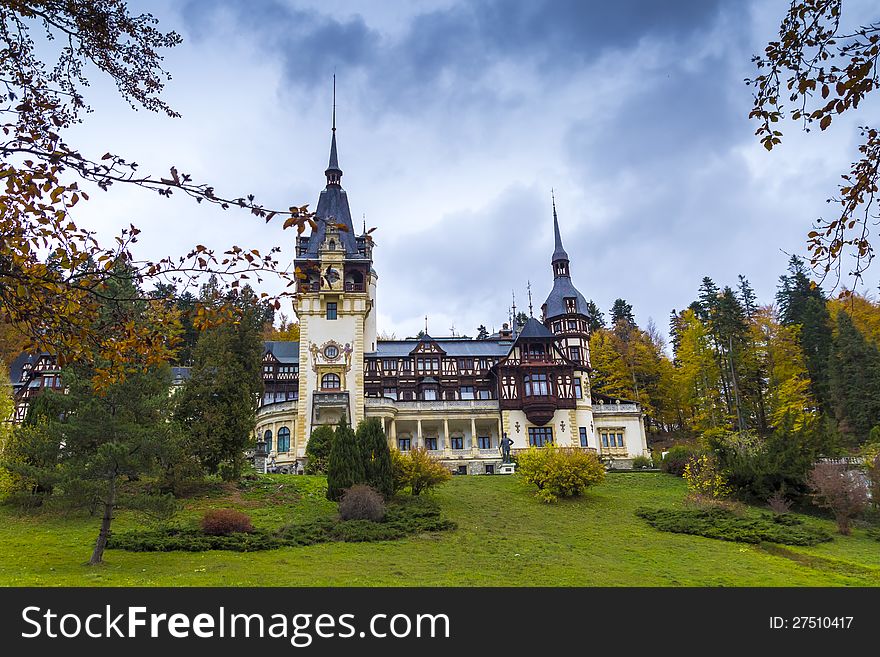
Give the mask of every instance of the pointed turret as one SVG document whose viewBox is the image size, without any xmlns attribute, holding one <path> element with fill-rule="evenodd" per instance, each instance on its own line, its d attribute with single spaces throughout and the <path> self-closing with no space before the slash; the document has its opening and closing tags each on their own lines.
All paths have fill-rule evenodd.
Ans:
<svg viewBox="0 0 880 657">
<path fill-rule="evenodd" d="M 586 314 L 586 301 L 582 294 L 574 287 L 571 280 L 569 256 L 563 247 L 555 201 L 555 193 L 552 202 L 555 246 L 551 261 L 554 275 L 554 284 L 551 292 L 542 308 L 545 320 L 552 317 L 571 313 Z"/>
<path fill-rule="evenodd" d="M 332 123 L 332 133 L 330 154 L 328 167 L 325 171 L 325 175 L 327 180 L 327 186 L 341 186 L 342 171 L 339 167 L 338 161 L 336 137 L 336 94 L 335 73 L 333 79 L 333 100 Z"/>
<path fill-rule="evenodd" d="M 339 167 L 336 134 L 336 87 L 334 74 L 333 85 L 333 104 L 330 153 L 328 167 L 325 171 L 326 186 L 320 195 L 316 210 L 315 220 L 317 225 L 300 250 L 300 258 L 315 259 L 324 240 L 328 224 L 338 224 L 339 237 L 348 258 L 369 258 L 358 245 L 346 192 L 341 186 L 342 169 Z"/>
<path fill-rule="evenodd" d="M 552 258 L 552 263 L 556 263 L 558 261 L 564 261 L 568 263 L 569 259 L 568 255 L 563 246 L 559 228 L 556 206 L 555 205 L 555 195 L 551 190 L 552 199 L 553 217 L 554 223 L 555 249 Z"/>
</svg>

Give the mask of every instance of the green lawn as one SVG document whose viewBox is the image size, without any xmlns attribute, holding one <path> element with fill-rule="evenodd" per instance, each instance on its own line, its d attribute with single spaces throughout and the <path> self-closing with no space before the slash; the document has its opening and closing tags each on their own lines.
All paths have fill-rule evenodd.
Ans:
<svg viewBox="0 0 880 657">
<path fill-rule="evenodd" d="M 21 514 L 0 506 L 0 585 L 224 586 L 247 585 L 381 586 L 771 586 L 880 585 L 880 545 L 857 528 L 851 537 L 836 536 L 833 542 L 808 548 L 740 544 L 656 531 L 632 513 L 638 506 L 679 506 L 685 491 L 683 480 L 667 475 L 651 473 L 617 473 L 582 498 L 549 505 L 539 502 L 516 476 L 456 476 L 435 493 L 446 516 L 458 522 L 458 530 L 381 543 L 333 543 L 252 553 L 211 552 L 195 553 L 134 553 L 109 549 L 104 567 L 85 567 L 98 527 L 98 518 Z M 255 491 L 222 491 L 188 502 L 180 521 L 193 524 L 206 507 L 233 506 L 251 514 L 257 527 L 270 528 L 335 512 L 335 506 L 323 499 L 323 479 L 303 476 L 272 476 Z M 114 526 L 117 532 L 142 526 L 134 515 L 121 512 Z M 806 521 L 834 530 L 832 522 L 806 517 Z"/>
</svg>

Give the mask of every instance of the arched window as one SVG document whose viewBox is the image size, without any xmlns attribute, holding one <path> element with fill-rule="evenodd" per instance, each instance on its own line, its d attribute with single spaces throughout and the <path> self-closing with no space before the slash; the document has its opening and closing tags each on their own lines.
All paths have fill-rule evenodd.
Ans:
<svg viewBox="0 0 880 657">
<path fill-rule="evenodd" d="M 277 435 L 278 441 L 277 450 L 279 453 L 284 452 L 290 452 L 290 429 L 286 427 L 282 427 L 278 430 Z"/>
<path fill-rule="evenodd" d="M 266 430 L 264 434 L 264 440 L 266 444 L 266 451 L 271 453 L 272 449 L 272 444 L 273 436 L 271 430 Z"/>
<path fill-rule="evenodd" d="M 328 373 L 323 376 L 321 380 L 321 388 L 325 390 L 337 390 L 341 388 L 340 382 L 340 378 L 337 374 L 333 373 Z"/>
</svg>

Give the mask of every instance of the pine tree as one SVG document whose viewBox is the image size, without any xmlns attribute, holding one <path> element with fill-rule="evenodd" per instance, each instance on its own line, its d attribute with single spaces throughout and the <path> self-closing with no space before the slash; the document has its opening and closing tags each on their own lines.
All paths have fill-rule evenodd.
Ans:
<svg viewBox="0 0 880 657">
<path fill-rule="evenodd" d="M 821 289 L 810 281 L 805 264 L 800 258 L 793 255 L 789 262 L 788 274 L 780 277 L 780 283 L 776 296 L 781 320 L 784 325 L 800 325 L 800 341 L 810 379 L 813 394 L 823 411 L 830 414 L 833 404 L 829 389 L 829 378 L 828 365 L 833 340 L 830 318 L 824 294 Z"/>
<path fill-rule="evenodd" d="M 378 418 L 368 418 L 359 423 L 357 430 L 357 439 L 361 449 L 363 462 L 365 483 L 378 491 L 387 499 L 393 495 L 393 480 L 391 455 L 386 436 Z"/>
<path fill-rule="evenodd" d="M 592 333 L 600 329 L 605 327 L 604 315 L 594 301 L 590 300 L 587 304 L 585 311 L 587 318 L 589 332 Z"/>
<path fill-rule="evenodd" d="M 738 286 L 739 298 L 745 312 L 746 317 L 751 319 L 757 310 L 756 299 L 756 295 L 748 280 L 744 275 L 740 274 L 738 277 L 739 282 Z"/>
<path fill-rule="evenodd" d="M 62 498 L 68 506 L 101 510 L 101 525 L 89 564 L 100 564 L 110 533 L 115 509 L 124 506 L 164 513 L 174 511 L 173 497 L 146 490 L 121 490 L 122 481 L 159 473 L 160 459 L 169 444 L 171 428 L 169 394 L 171 373 L 169 365 L 150 366 L 136 348 L 119 345 L 127 369 L 124 380 L 103 381 L 97 374 L 107 363 L 97 354 L 67 366 L 62 373 L 66 393 L 45 392 L 35 401 L 27 422 L 33 423 L 30 436 L 42 442 L 41 455 L 32 453 L 23 461 L 13 459 L 12 467 L 21 466 L 19 474 L 31 478 L 43 493 Z M 122 324 L 155 321 L 150 305 L 136 300 L 142 295 L 132 282 L 132 270 L 118 265 L 105 291 L 108 299 L 95 316 L 93 329 L 100 335 L 113 336 Z"/>
<path fill-rule="evenodd" d="M 362 454 L 358 444 L 356 434 L 343 418 L 336 427 L 329 457 L 327 477 L 328 485 L 327 498 L 338 502 L 345 490 L 356 484 L 363 483 L 365 479 Z"/>
<path fill-rule="evenodd" d="M 615 301 L 611 310 L 611 322 L 616 331 L 620 326 L 626 329 L 636 327 L 636 323 L 633 314 L 632 305 L 627 303 L 624 299 L 617 298 Z"/>
<path fill-rule="evenodd" d="M 307 460 L 305 468 L 305 473 L 310 475 L 327 473 L 327 468 L 334 435 L 333 427 L 328 425 L 322 425 L 314 428 L 306 446 L 305 453 Z"/>
<path fill-rule="evenodd" d="M 489 335 L 487 330 L 484 325 L 480 325 L 477 330 L 477 334 L 476 339 L 479 340 L 483 340 L 487 339 Z"/>
<path fill-rule="evenodd" d="M 208 473 L 220 473 L 225 479 L 238 480 L 244 463 L 244 451 L 251 439 L 255 425 L 256 402 L 263 391 L 261 358 L 263 349 L 262 334 L 266 312 L 249 286 L 242 291 L 229 297 L 227 303 L 233 304 L 237 317 L 233 320 L 207 329 L 200 334 L 196 347 L 190 377 L 175 397 L 176 405 L 175 418 L 182 429 L 189 437 L 191 449 Z"/>
<path fill-rule="evenodd" d="M 860 445 L 867 441 L 870 432 L 874 426 L 880 425 L 880 349 L 868 342 L 856 328 L 847 312 L 839 312 L 838 317 L 838 329 L 830 358 L 830 390 L 834 405 L 834 414 L 838 421 L 841 433 L 846 436 L 851 444 Z"/>
</svg>

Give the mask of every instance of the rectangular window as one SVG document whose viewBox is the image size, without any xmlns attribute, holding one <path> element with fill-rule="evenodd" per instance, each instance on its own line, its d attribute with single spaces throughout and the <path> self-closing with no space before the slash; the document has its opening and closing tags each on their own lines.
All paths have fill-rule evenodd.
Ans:
<svg viewBox="0 0 880 657">
<path fill-rule="evenodd" d="M 437 390 L 434 388 L 427 388 L 423 390 L 423 400 L 437 400 Z"/>
<path fill-rule="evenodd" d="M 524 376 L 525 388 L 525 396 L 547 396 L 549 393 L 549 389 L 548 378 L 546 374 L 533 374 Z"/>
<path fill-rule="evenodd" d="M 454 450 L 460 450 L 464 449 L 464 441 L 463 437 L 458 436 L 458 437 L 450 437 L 451 447 Z"/>
<path fill-rule="evenodd" d="M 488 436 L 479 436 L 478 439 L 478 443 L 479 449 L 484 450 L 491 449 L 491 438 Z"/>
<path fill-rule="evenodd" d="M 337 302 L 327 302 L 326 315 L 326 319 L 331 320 L 337 320 Z"/>
<path fill-rule="evenodd" d="M 573 381 L 574 386 L 575 398 L 577 399 L 581 399 L 583 395 L 582 390 L 582 386 L 580 377 L 575 377 Z"/>
<path fill-rule="evenodd" d="M 463 400 L 470 400 L 474 399 L 474 390 L 473 386 L 462 386 L 460 390 L 460 398 Z"/>
<path fill-rule="evenodd" d="M 528 427 L 529 439 L 529 443 L 531 446 L 542 447 L 551 444 L 553 441 L 552 427 Z"/>
<path fill-rule="evenodd" d="M 411 438 L 398 438 L 398 449 L 403 452 L 410 451 L 411 445 Z"/>
<path fill-rule="evenodd" d="M 412 391 L 404 391 L 402 400 L 405 401 L 413 401 L 414 399 L 414 392 Z"/>
<path fill-rule="evenodd" d="M 387 387 L 383 389 L 383 396 L 392 399 L 397 400 L 398 396 L 397 393 L 397 389 L 393 387 Z"/>
<path fill-rule="evenodd" d="M 478 398 L 482 400 L 487 400 L 492 398 L 491 395 L 491 391 L 487 389 L 482 389 L 478 391 Z"/>
<path fill-rule="evenodd" d="M 397 367 L 397 361 L 392 359 L 386 359 L 382 361 L 382 367 L 385 372 L 391 372 L 396 371 Z"/>
<path fill-rule="evenodd" d="M 426 437 L 425 440 L 426 445 L 426 449 L 431 450 L 437 450 L 438 437 Z"/>
<path fill-rule="evenodd" d="M 578 327 L 578 324 L 577 320 L 568 320 L 567 322 L 567 326 L 568 330 L 573 331 L 577 331 Z"/>
<path fill-rule="evenodd" d="M 580 443 L 581 447 L 589 447 L 588 440 L 587 427 L 579 427 L 579 431 Z"/>
<path fill-rule="evenodd" d="M 623 439 L 623 433 L 617 433 L 617 445 L 620 449 L 621 448 L 625 447 Z"/>
<path fill-rule="evenodd" d="M 271 404 L 273 400 L 273 393 L 269 392 L 265 392 L 263 396 L 263 404 Z"/>
<path fill-rule="evenodd" d="M 609 437 L 608 433 L 602 432 L 600 433 L 602 445 L 604 447 L 609 447 Z"/>
<path fill-rule="evenodd" d="M 580 348 L 576 346 L 571 346 L 568 348 L 569 352 L 569 359 L 575 362 L 581 362 Z"/>
<path fill-rule="evenodd" d="M 412 360 L 410 359 L 406 359 L 402 361 L 402 369 L 405 371 L 411 371 L 412 367 Z"/>
</svg>

